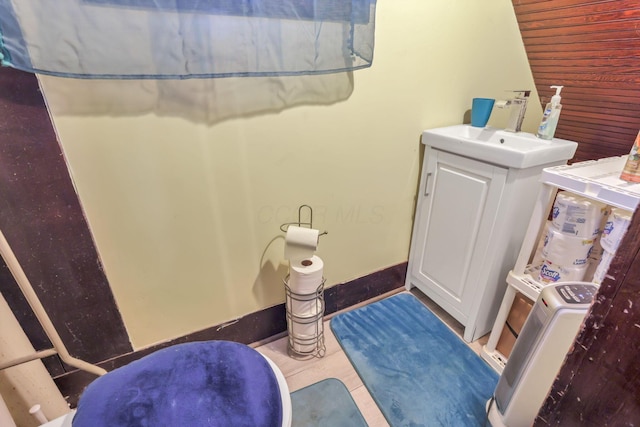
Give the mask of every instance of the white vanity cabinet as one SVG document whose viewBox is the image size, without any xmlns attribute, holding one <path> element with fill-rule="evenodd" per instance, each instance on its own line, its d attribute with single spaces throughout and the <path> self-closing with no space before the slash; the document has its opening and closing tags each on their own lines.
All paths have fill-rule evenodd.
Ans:
<svg viewBox="0 0 640 427">
<path fill-rule="evenodd" d="M 406 288 L 416 287 L 449 313 L 465 327 L 464 338 L 469 343 L 489 332 L 492 326 L 506 288 L 505 278 L 516 260 L 540 186 L 539 177 L 543 167 L 567 163 L 573 152 L 567 157 L 543 164 L 518 168 L 503 166 L 496 162 L 481 161 L 460 154 L 460 146 L 452 146 L 452 152 L 447 151 L 447 144 L 440 143 L 437 148 L 430 144 L 430 131 L 424 131 L 422 139 L 425 150 L 408 265 Z"/>
<path fill-rule="evenodd" d="M 451 154 L 427 147 L 423 165 L 424 173 L 418 201 L 409 263 L 408 286 L 415 285 L 442 307 L 462 324 L 467 325 L 481 292 L 479 282 L 487 272 L 484 265 L 492 234 L 499 211 L 500 202 L 508 173 L 508 169 Z M 470 341 L 476 337 L 465 337 Z"/>
</svg>

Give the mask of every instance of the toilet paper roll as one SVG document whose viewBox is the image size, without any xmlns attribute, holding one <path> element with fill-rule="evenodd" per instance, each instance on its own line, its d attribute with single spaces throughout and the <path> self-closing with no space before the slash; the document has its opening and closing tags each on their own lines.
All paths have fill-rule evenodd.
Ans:
<svg viewBox="0 0 640 427">
<path fill-rule="evenodd" d="M 318 317 L 317 313 L 309 316 L 296 316 L 293 320 L 291 324 L 290 333 L 293 337 L 310 336 L 317 336 L 321 335 L 322 331 L 322 324 L 323 320 L 321 315 Z"/>
<path fill-rule="evenodd" d="M 606 222 L 600 240 L 600 244 L 604 250 L 611 253 L 615 253 L 630 223 L 632 214 L 630 212 L 617 208 L 613 208 Z"/>
<path fill-rule="evenodd" d="M 302 354 L 307 354 L 314 353 L 318 349 L 319 341 L 319 337 L 315 335 L 299 335 L 293 337 L 292 347 L 295 352 Z"/>
<path fill-rule="evenodd" d="M 552 223 L 554 227 L 562 233 L 582 237 L 596 237 L 600 232 L 600 228 L 603 218 L 608 214 L 608 209 L 606 205 L 602 203 L 582 197 L 564 192 L 557 193 L 552 212 Z"/>
<path fill-rule="evenodd" d="M 544 283 L 552 283 L 568 281 L 583 281 L 588 265 L 574 266 L 563 266 L 555 264 L 548 260 L 545 260 L 541 267 L 538 279 Z"/>
<path fill-rule="evenodd" d="M 324 267 L 322 259 L 315 255 L 309 259 L 295 260 L 290 261 L 290 269 L 288 286 L 292 292 L 303 295 L 313 293 L 317 290 L 322 283 L 323 277 L 323 269 Z"/>
<path fill-rule="evenodd" d="M 547 232 L 541 252 L 544 259 L 552 262 L 557 265 L 570 266 L 587 265 L 587 260 L 594 243 L 594 238 L 585 238 L 564 234 L 554 228 L 550 228 Z"/>
<path fill-rule="evenodd" d="M 314 298 L 310 299 L 297 299 L 294 294 L 290 300 L 291 305 L 290 310 L 291 314 L 295 316 L 300 316 L 305 317 L 309 316 L 313 314 L 317 314 L 323 311 L 322 301 L 313 294 Z"/>
<path fill-rule="evenodd" d="M 311 311 L 305 316 L 294 316 L 289 324 L 289 332 L 292 343 L 293 350 L 300 353 L 310 353 L 315 351 L 318 346 L 318 342 L 323 335 L 323 317 L 316 312 Z"/>
<path fill-rule="evenodd" d="M 313 321 L 310 323 L 292 323 L 292 330 L 289 331 L 293 350 L 299 353 L 311 353 L 317 350 L 319 342 L 322 339 L 323 333 L 322 317 L 317 320 Z"/>
<path fill-rule="evenodd" d="M 292 260 L 301 260 L 313 256 L 317 248 L 319 235 L 319 231 L 314 229 L 295 226 L 289 226 L 286 233 L 284 253 L 285 259 Z"/>
<path fill-rule="evenodd" d="M 613 259 L 615 254 L 605 251 L 603 254 L 601 259 L 593 275 L 592 282 L 598 284 L 602 283 Z"/>
</svg>

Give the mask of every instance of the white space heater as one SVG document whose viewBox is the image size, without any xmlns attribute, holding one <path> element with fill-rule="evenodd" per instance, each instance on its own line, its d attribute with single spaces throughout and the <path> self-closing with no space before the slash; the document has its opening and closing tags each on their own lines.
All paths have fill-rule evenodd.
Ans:
<svg viewBox="0 0 640 427">
<path fill-rule="evenodd" d="M 547 286 L 542 290 L 523 327 L 497 385 L 494 395 L 495 402 L 488 402 L 489 410 L 488 419 L 493 427 L 530 427 L 545 399 L 568 351 L 573 343 L 597 290 L 597 286 L 591 283 L 575 282 L 566 282 Z"/>
</svg>

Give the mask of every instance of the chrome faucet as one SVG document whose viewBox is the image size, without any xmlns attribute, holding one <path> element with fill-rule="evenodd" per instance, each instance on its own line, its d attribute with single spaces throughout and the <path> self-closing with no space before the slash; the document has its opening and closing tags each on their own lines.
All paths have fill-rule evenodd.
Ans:
<svg viewBox="0 0 640 427">
<path fill-rule="evenodd" d="M 517 93 L 513 99 L 499 103 L 497 107 L 502 108 L 511 107 L 511 113 L 505 130 L 512 132 L 520 132 L 526 111 L 528 101 L 531 91 L 527 90 L 522 90 L 520 91 L 513 91 Z"/>
</svg>

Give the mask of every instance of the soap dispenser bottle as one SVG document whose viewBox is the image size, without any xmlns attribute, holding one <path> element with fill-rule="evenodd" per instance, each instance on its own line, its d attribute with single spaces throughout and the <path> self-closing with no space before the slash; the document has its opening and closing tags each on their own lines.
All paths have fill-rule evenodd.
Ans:
<svg viewBox="0 0 640 427">
<path fill-rule="evenodd" d="M 551 101 L 547 104 L 543 114 L 543 117 L 538 129 L 537 136 L 542 139 L 549 140 L 553 138 L 558 122 L 562 106 L 560 103 L 561 99 L 560 93 L 563 87 L 564 86 L 549 86 L 556 89 L 556 93 L 552 96 Z"/>
</svg>

